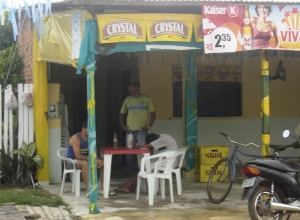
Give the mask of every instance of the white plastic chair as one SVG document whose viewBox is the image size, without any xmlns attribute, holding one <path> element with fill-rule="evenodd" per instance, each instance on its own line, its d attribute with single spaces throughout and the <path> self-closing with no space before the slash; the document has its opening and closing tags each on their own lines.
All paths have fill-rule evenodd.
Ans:
<svg viewBox="0 0 300 220">
<path fill-rule="evenodd" d="M 186 152 L 188 148 L 189 147 L 185 146 L 178 149 L 178 155 L 175 161 L 172 171 L 176 175 L 177 189 L 178 195 L 181 195 L 182 191 L 181 171 L 181 168 L 183 164 L 183 161 L 185 157 Z M 155 194 L 156 196 L 156 192 L 159 190 L 158 179 L 156 181 L 156 190 Z M 161 168 L 158 169 L 162 170 Z M 152 167 L 154 167 L 153 165 Z"/>
<path fill-rule="evenodd" d="M 66 176 L 68 173 L 72 174 L 72 192 L 76 191 L 75 192 L 75 196 L 78 197 L 80 196 L 80 175 L 81 171 L 80 169 L 76 169 L 75 162 L 74 160 L 66 157 L 67 153 L 67 148 L 60 148 L 62 149 L 58 149 L 57 154 L 62 160 L 64 165 L 64 168 L 62 181 L 61 186 L 60 195 L 62 195 L 65 181 Z"/>
<path fill-rule="evenodd" d="M 70 137 L 69 132 L 67 128 L 62 128 L 61 131 L 61 147 L 63 148 L 67 148 L 69 144 Z"/>
<path fill-rule="evenodd" d="M 161 198 L 165 200 L 165 179 L 169 179 L 169 183 L 171 202 L 174 202 L 173 190 L 172 173 L 173 166 L 178 154 L 178 151 L 166 151 L 161 153 L 160 153 L 147 157 L 143 157 L 141 161 L 140 171 L 138 174 L 136 193 L 136 200 L 139 200 L 140 191 L 141 183 L 141 179 L 143 178 L 147 179 L 148 187 L 148 189 L 149 205 L 153 205 L 155 191 L 156 187 L 155 188 L 157 178 L 160 179 Z M 155 163 L 154 171 L 152 172 L 147 172 L 146 170 L 145 163 L 149 162 L 149 160 L 153 159 L 157 159 L 158 157 L 158 159 Z M 165 159 L 160 159 L 162 158 L 167 158 Z"/>
<path fill-rule="evenodd" d="M 183 164 L 183 161 L 185 157 L 186 152 L 188 148 L 189 147 L 182 147 L 178 149 L 178 155 L 176 160 L 177 164 L 175 162 L 175 165 L 172 170 L 173 174 L 174 172 L 176 176 L 177 187 L 178 195 L 181 195 L 182 191 L 182 187 L 181 174 L 181 168 Z"/>
</svg>

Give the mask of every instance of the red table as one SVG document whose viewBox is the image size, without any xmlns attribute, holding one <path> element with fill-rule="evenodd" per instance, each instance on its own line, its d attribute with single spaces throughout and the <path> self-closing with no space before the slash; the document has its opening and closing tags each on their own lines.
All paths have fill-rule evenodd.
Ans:
<svg viewBox="0 0 300 220">
<path fill-rule="evenodd" d="M 144 149 L 136 148 L 118 147 L 117 148 L 111 147 L 102 147 L 101 150 L 104 156 L 104 170 L 103 196 L 104 198 L 108 198 L 109 196 L 109 189 L 110 185 L 111 171 L 112 155 L 136 154 L 139 155 L 143 154 L 145 156 L 150 156 L 150 151 L 148 148 Z M 150 164 L 147 164 L 147 170 L 149 169 L 150 171 Z M 140 160 L 137 161 L 140 162 Z"/>
</svg>

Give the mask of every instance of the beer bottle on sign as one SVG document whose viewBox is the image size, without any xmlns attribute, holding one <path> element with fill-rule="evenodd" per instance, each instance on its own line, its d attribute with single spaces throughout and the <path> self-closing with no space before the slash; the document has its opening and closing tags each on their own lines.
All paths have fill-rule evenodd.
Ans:
<svg viewBox="0 0 300 220">
<path fill-rule="evenodd" d="M 252 33 L 253 35 L 252 28 L 250 22 L 250 15 L 248 5 L 245 5 L 244 15 L 243 24 L 241 28 L 241 33 L 243 41 L 243 50 L 251 50 L 252 48 Z"/>
</svg>

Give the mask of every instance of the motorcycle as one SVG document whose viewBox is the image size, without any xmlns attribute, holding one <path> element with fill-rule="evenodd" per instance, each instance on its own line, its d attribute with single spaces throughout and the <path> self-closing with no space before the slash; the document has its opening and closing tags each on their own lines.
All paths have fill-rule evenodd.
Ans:
<svg viewBox="0 0 300 220">
<path fill-rule="evenodd" d="M 295 157 L 291 158 L 283 158 L 279 156 L 279 152 L 287 149 L 288 148 L 300 148 L 299 140 L 300 132 L 298 132 L 297 137 L 290 134 L 291 133 L 287 130 L 282 133 L 284 137 L 292 136 L 298 139 L 297 141 L 290 145 L 283 146 L 279 145 L 269 145 L 274 151 L 274 159 L 270 160 L 259 159 L 255 159 L 246 163 L 241 169 L 242 172 L 247 179 L 244 180 L 242 186 L 244 189 L 241 200 L 245 200 L 248 199 L 248 210 L 251 220 L 260 220 L 271 219 L 275 220 L 290 219 L 292 214 L 300 214 L 300 158 Z"/>
</svg>

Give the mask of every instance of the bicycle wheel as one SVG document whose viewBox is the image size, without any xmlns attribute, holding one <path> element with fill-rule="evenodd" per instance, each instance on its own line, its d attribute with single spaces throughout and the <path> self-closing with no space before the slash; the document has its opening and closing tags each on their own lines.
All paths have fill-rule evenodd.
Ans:
<svg viewBox="0 0 300 220">
<path fill-rule="evenodd" d="M 232 178 L 231 178 L 233 173 L 231 161 L 227 162 L 228 158 L 222 158 L 215 164 L 210 173 L 209 180 L 208 178 L 207 191 L 208 197 L 210 202 L 217 204 L 218 204 L 225 200 L 225 199 L 228 195 L 232 187 L 233 183 Z"/>
</svg>

